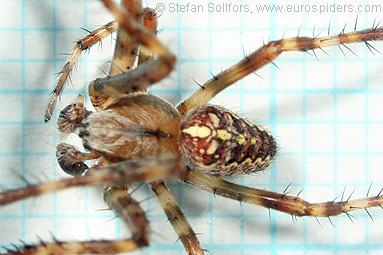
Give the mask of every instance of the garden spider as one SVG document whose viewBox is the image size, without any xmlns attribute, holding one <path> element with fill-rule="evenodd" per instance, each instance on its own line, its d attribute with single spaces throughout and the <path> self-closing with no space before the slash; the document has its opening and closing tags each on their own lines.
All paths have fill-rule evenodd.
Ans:
<svg viewBox="0 0 383 255">
<path fill-rule="evenodd" d="M 217 253 L 217 254 L 222 254 L 222 253 Z M 210 250 L 210 249 L 209 249 Z M 217 249 L 218 250 L 218 249 Z M 217 251 L 218 252 L 218 251 Z M 231 253 L 230 253 L 231 254 Z"/>
</svg>

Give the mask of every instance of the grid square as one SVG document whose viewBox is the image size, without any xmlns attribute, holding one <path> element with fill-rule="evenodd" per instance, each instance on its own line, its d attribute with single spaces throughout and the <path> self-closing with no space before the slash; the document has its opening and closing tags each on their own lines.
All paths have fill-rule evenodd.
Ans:
<svg viewBox="0 0 383 255">
<path fill-rule="evenodd" d="M 76 240 L 85 240 L 86 238 L 86 228 L 79 228 L 76 226 L 85 226 L 86 222 L 85 224 L 86 219 L 77 217 L 75 218 L 61 218 L 60 220 L 60 224 L 57 225 L 57 231 L 55 235 L 55 237 L 59 240 L 63 241 Z M 74 232 L 73 229 L 77 229 Z"/>
<path fill-rule="evenodd" d="M 383 79 L 383 72 L 381 72 L 381 71 L 383 67 L 383 62 L 379 61 L 375 61 L 377 62 L 370 62 L 368 65 L 369 68 L 366 71 L 366 76 L 370 77 L 369 78 L 368 88 L 371 89 L 383 89 L 383 83 L 381 82 Z"/>
<path fill-rule="evenodd" d="M 217 233 L 229 233 L 231 234 L 223 235 L 213 235 L 213 243 L 216 244 L 240 244 L 241 242 L 241 231 L 240 222 L 238 218 L 226 217 L 221 218 L 219 217 L 214 217 L 212 220 L 212 227 L 214 232 Z"/>
<path fill-rule="evenodd" d="M 366 160 L 365 156 L 353 155 L 340 155 L 342 156 L 338 156 L 337 167 L 337 178 L 338 182 L 345 183 L 351 183 L 355 185 L 357 183 L 362 183 L 366 182 L 364 172 L 365 172 Z"/>
<path fill-rule="evenodd" d="M 313 218 L 311 218 L 306 220 L 306 226 L 307 230 L 310 234 L 306 236 L 306 241 L 308 244 L 319 245 L 333 245 L 335 242 L 336 230 L 327 219 L 318 219 L 320 223 L 320 226 L 319 223 Z M 324 197 L 321 201 L 326 201 Z M 318 253 L 321 254 L 323 253 Z"/>
<path fill-rule="evenodd" d="M 211 198 L 211 194 L 208 193 L 192 187 L 184 187 L 181 193 L 182 208 L 185 214 L 191 214 L 200 216 L 207 215 L 210 213 L 209 206 Z M 221 208 L 219 208 L 220 206 L 220 202 L 215 198 L 213 198 L 213 206 L 219 207 L 214 210 L 218 213 L 223 213 L 226 211 Z M 227 198 L 225 201 L 228 202 Z"/>
<path fill-rule="evenodd" d="M 36 90 L 48 89 L 51 90 L 56 81 L 55 80 L 53 65 L 49 62 L 29 62 L 25 63 L 27 71 L 25 74 L 25 85 L 27 89 Z"/>
<path fill-rule="evenodd" d="M 383 101 L 381 97 L 381 94 L 368 94 L 368 120 L 371 121 L 383 121 L 383 115 L 381 111 L 382 108 L 383 110 Z"/>
<path fill-rule="evenodd" d="M 0 108 L 0 119 L 2 120 L 6 120 L 10 122 L 18 122 L 22 121 L 22 104 L 14 103 L 17 102 L 21 102 L 22 100 L 22 95 L 18 94 L 13 94 L 1 95 L 0 93 L 0 103 L 1 101 Z M 8 113 L 10 112 L 14 113 L 11 115 Z"/>
<path fill-rule="evenodd" d="M 59 192 L 55 194 L 57 203 L 55 207 L 57 214 L 64 215 L 84 215 L 86 210 L 85 209 L 85 199 L 87 198 L 87 194 L 85 193 L 85 189 L 84 189 L 80 187 L 77 188 L 67 189 Z M 70 198 L 71 202 L 71 204 L 66 204 L 60 203 L 60 201 L 64 201 L 69 198 Z"/>
<path fill-rule="evenodd" d="M 282 8 L 283 12 L 276 11 L 275 17 L 276 21 L 276 24 L 275 24 L 278 28 L 282 28 L 286 27 L 286 20 L 290 21 L 289 22 L 289 26 L 292 27 L 298 27 L 305 22 L 303 18 L 303 12 L 295 11 L 293 11 L 293 9 L 295 1 L 291 0 L 287 1 L 283 1 L 283 4 L 278 5 L 279 9 Z M 289 5 L 291 9 L 287 9 Z"/>
<path fill-rule="evenodd" d="M 303 98 L 301 94 L 278 94 L 277 97 L 277 120 L 280 121 L 301 121 L 303 118 Z"/>
<path fill-rule="evenodd" d="M 230 31 L 218 31 L 212 33 L 212 45 L 219 45 L 219 47 L 215 47 L 211 48 L 211 55 L 213 59 L 234 59 L 230 62 L 233 63 L 237 59 L 243 58 L 242 45 L 240 40 L 241 36 L 240 32 Z M 208 56 L 210 55 L 206 55 L 206 57 Z"/>
<path fill-rule="evenodd" d="M 332 152 L 334 151 L 335 139 L 335 129 L 333 125 L 321 124 L 310 124 L 306 126 L 306 148 L 307 152 Z"/>
<path fill-rule="evenodd" d="M 52 46 L 53 38 L 53 32 L 49 31 L 29 31 L 25 33 L 25 54 L 26 58 L 33 59 L 52 59 L 53 57 L 53 44 Z M 47 49 L 51 49 L 52 50 L 47 50 Z"/>
<path fill-rule="evenodd" d="M 27 125 L 25 128 L 25 137 L 24 135 L 25 143 L 25 148 L 26 152 L 37 153 L 51 153 L 52 151 L 52 145 L 46 142 L 48 141 L 52 141 L 53 139 L 53 129 L 43 124 L 37 124 L 35 125 Z"/>
<path fill-rule="evenodd" d="M 360 121 L 365 120 L 366 116 L 365 115 L 366 97 L 365 94 L 361 93 L 355 93 L 351 94 L 338 94 L 337 97 L 337 119 L 340 121 Z"/>
<path fill-rule="evenodd" d="M 2 75 L 2 81 L 0 84 L 0 90 L 21 90 L 23 84 L 22 79 L 22 75 L 13 75 L 22 73 L 22 63 L 16 62 L 10 62 L 12 63 L 7 62 L 1 63 L 0 61 L 0 72 Z M 10 73 L 9 70 L 14 70 Z"/>
<path fill-rule="evenodd" d="M 18 28 L 22 27 L 22 1 L 20 0 L 19 1 L 15 0 L 2 0 L 1 4 L 0 13 L 0 27 L 3 28 Z M 12 15 L 9 15 L 9 10 L 12 10 Z"/>
<path fill-rule="evenodd" d="M 256 245 L 265 244 L 270 244 L 271 240 L 270 236 L 271 232 L 270 227 L 270 220 L 267 218 L 264 219 L 260 218 L 244 218 L 243 220 L 244 234 L 244 243 L 247 244 L 258 244 Z"/>
<path fill-rule="evenodd" d="M 0 153 L 18 153 L 22 152 L 22 126 L 20 125 L 13 125 L 9 124 L 11 125 L 0 125 Z"/>
<path fill-rule="evenodd" d="M 310 62 L 306 63 L 306 89 L 311 89 L 320 90 L 331 89 L 334 87 L 335 83 L 335 71 L 334 73 L 335 68 L 335 64 L 331 62 L 329 64 L 328 62 L 324 64 L 323 63 L 313 62 Z M 320 73 L 326 75 L 318 76 Z"/>
<path fill-rule="evenodd" d="M 32 28 L 48 28 L 53 27 L 54 21 L 53 0 L 34 0 L 32 1 L 25 1 L 25 23 L 27 27 Z M 40 12 L 44 11 L 44 15 L 36 15 L 36 13 Z M 61 0 L 59 10 L 61 9 Z M 11 9 L 14 10 L 16 9 Z"/>
<path fill-rule="evenodd" d="M 309 121 L 330 121 L 334 120 L 335 114 L 334 95 L 330 94 L 320 93 L 316 93 L 314 94 L 310 94 L 306 95 L 306 120 Z"/>
<path fill-rule="evenodd" d="M 92 239 L 100 240 L 101 239 L 107 239 L 112 240 L 118 238 L 116 235 L 116 221 L 112 220 L 110 220 L 113 216 L 110 218 L 102 218 L 104 217 L 91 218 L 91 217 L 87 219 L 88 223 L 88 228 L 87 230 Z"/>
<path fill-rule="evenodd" d="M 284 90 L 299 90 L 303 89 L 303 80 L 304 74 L 303 76 L 304 69 L 303 67 L 304 63 L 300 60 L 296 62 L 291 61 L 287 62 L 279 62 L 278 65 L 279 69 L 280 67 L 280 71 L 276 72 L 276 79 L 277 89 Z"/>
<path fill-rule="evenodd" d="M 268 12 L 263 12 L 259 10 L 257 10 L 256 6 L 262 6 L 266 4 L 269 4 L 271 2 L 268 0 L 259 0 L 255 2 L 251 0 L 243 0 L 242 3 L 247 6 L 249 7 L 249 11 L 242 12 L 243 20 L 243 24 L 246 28 L 253 29 L 255 28 L 261 31 L 265 29 L 268 30 L 270 29 L 271 23 L 270 17 Z M 255 26 L 254 24 L 255 16 L 257 21 Z"/>
<path fill-rule="evenodd" d="M 303 157 L 300 155 L 280 155 L 275 163 L 277 168 L 277 179 L 278 183 L 288 183 L 292 182 L 293 184 L 302 183 L 303 179 Z"/>
<path fill-rule="evenodd" d="M 244 96 L 243 100 L 245 108 L 244 116 L 255 123 L 259 123 L 259 124 L 263 123 L 271 121 L 270 120 L 270 95 L 268 94 L 257 94 L 259 93 L 253 94 L 249 94 L 247 92 Z"/>
<path fill-rule="evenodd" d="M 366 239 L 365 235 L 366 229 L 366 224 L 367 218 L 363 219 L 360 219 L 351 223 L 348 217 L 342 217 L 338 219 L 338 224 L 342 226 L 342 234 L 338 236 L 338 242 L 341 244 L 350 244 L 361 243 L 365 243 Z M 349 253 L 343 253 L 346 254 L 351 254 Z M 354 230 L 358 229 L 358 231 Z"/>
<path fill-rule="evenodd" d="M 207 10 L 207 6 L 206 1 L 200 0 L 195 0 L 197 1 L 193 1 L 191 5 L 187 6 L 187 3 L 185 7 L 186 8 L 190 8 L 189 10 L 182 13 L 182 16 L 180 16 L 180 22 L 182 27 L 185 28 L 190 28 L 194 29 L 203 28 L 207 28 L 210 26 L 209 17 L 210 16 L 208 11 Z M 171 7 L 169 5 L 174 3 L 169 2 L 167 7 Z M 196 8 L 194 9 L 192 11 L 192 8 Z M 198 20 L 198 22 L 195 21 Z M 169 15 L 171 14 L 170 12 Z"/>
<path fill-rule="evenodd" d="M 8 42 L 6 43 L 1 43 L 0 46 L 0 59 L 21 59 L 22 57 L 22 34 L 21 32 L 13 31 L 2 31 L 0 34 L 0 41 L 3 42 Z M 9 50 L 10 45 L 12 45 L 12 50 Z"/>
<path fill-rule="evenodd" d="M 3 169 L 8 173 L 14 173 L 12 174 L 2 175 L 1 179 L 1 183 L 5 185 L 18 183 L 22 183 L 22 181 L 19 176 L 22 176 L 23 168 L 22 166 L 23 162 L 23 158 L 20 156 L 13 155 L 15 156 L 7 155 L 3 155 L 1 156 L 0 157 L 0 164 L 2 168 Z"/>
<path fill-rule="evenodd" d="M 180 44 L 181 57 L 183 59 L 208 59 L 210 55 L 209 50 L 209 34 L 208 32 L 200 31 L 189 31 L 187 32 L 181 31 L 181 35 L 183 39 Z M 193 45 L 191 45 L 187 43 L 189 41 L 194 41 Z"/>
<path fill-rule="evenodd" d="M 365 147 L 366 139 L 367 139 L 365 129 L 366 128 L 364 125 L 354 124 L 340 124 L 336 126 L 337 130 L 337 134 L 336 132 L 337 138 L 337 151 L 340 152 L 365 152 L 366 146 Z"/>
<path fill-rule="evenodd" d="M 363 89 L 366 87 L 366 83 L 364 82 L 365 74 L 365 65 L 362 61 L 362 63 L 346 61 L 340 61 L 336 63 L 336 67 L 337 73 L 336 71 L 337 87 L 339 89 Z M 348 74 L 350 74 L 350 70 L 354 70 L 355 73 L 352 76 Z"/>
<path fill-rule="evenodd" d="M 276 137 L 277 139 L 282 152 L 291 153 L 298 152 L 302 152 L 303 148 L 303 135 L 302 137 L 303 130 L 301 125 L 291 124 L 278 124 L 276 130 Z"/>
<path fill-rule="evenodd" d="M 370 155 L 369 157 L 368 155 L 369 172 L 369 176 L 374 179 L 374 182 L 381 183 L 383 183 L 383 176 L 381 175 L 383 162 L 383 155 Z"/>
<path fill-rule="evenodd" d="M 277 226 L 278 231 L 277 234 L 277 242 L 281 244 L 303 244 L 304 240 L 303 237 L 303 224 L 299 223 L 294 223 L 291 218 L 292 217 L 283 217 L 279 218 L 278 217 Z"/>
<path fill-rule="evenodd" d="M 233 8 L 239 8 L 238 1 L 232 0 L 215 0 L 214 2 L 210 2 L 208 5 L 208 9 L 211 14 L 211 16 L 212 24 L 213 28 L 220 28 L 224 29 L 233 28 L 239 28 L 241 24 L 241 17 L 236 11 L 232 11 L 235 9 Z M 225 15 L 222 14 L 225 13 Z"/>
<path fill-rule="evenodd" d="M 334 156 L 332 155 L 310 155 L 306 157 L 306 167 L 305 171 L 306 175 L 306 179 L 307 183 L 314 184 L 329 184 L 334 182 L 334 172 L 335 174 L 334 167 Z"/>
<path fill-rule="evenodd" d="M 67 13 L 70 12 L 70 19 L 56 19 L 56 26 L 59 28 L 69 28 L 78 27 L 82 25 L 83 24 L 79 24 L 79 21 L 83 21 L 85 16 L 85 12 L 84 8 L 85 6 L 85 2 L 80 1 L 76 0 L 61 0 L 60 3 L 60 8 L 56 8 L 56 17 L 65 17 L 69 14 Z"/>
<path fill-rule="evenodd" d="M 2 224 L 0 224 L 0 229 L 1 233 L 7 233 L 7 234 L 2 236 L 2 243 L 6 244 L 10 244 L 15 241 L 13 240 L 18 240 L 23 233 L 23 230 L 22 219 L 2 218 Z"/>
<path fill-rule="evenodd" d="M 383 124 L 370 124 L 368 128 L 368 150 L 371 152 L 383 152 L 383 138 L 381 135 L 383 128 Z"/>
<path fill-rule="evenodd" d="M 42 105 L 42 102 L 47 101 L 47 95 L 45 94 L 29 94 L 25 96 L 26 108 L 25 112 L 26 112 L 25 117 L 27 122 L 43 122 L 43 120 L 42 116 L 44 116 L 45 112 L 45 105 L 46 104 Z"/>
</svg>

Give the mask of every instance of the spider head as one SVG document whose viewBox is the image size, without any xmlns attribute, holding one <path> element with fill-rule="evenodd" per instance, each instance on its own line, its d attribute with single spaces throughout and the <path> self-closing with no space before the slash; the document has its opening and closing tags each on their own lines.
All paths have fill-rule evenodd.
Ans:
<svg viewBox="0 0 383 255">
<path fill-rule="evenodd" d="M 79 96 L 76 103 L 75 104 L 71 104 L 67 106 L 60 112 L 59 117 L 57 121 L 58 128 L 60 132 L 65 133 L 70 133 L 75 131 L 80 125 L 82 121 L 89 112 L 84 106 L 84 99 L 80 94 Z"/>
</svg>

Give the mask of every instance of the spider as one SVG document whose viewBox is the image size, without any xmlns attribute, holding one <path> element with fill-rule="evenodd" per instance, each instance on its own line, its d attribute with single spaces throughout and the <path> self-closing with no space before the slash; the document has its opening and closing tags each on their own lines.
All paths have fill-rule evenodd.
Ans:
<svg viewBox="0 0 383 255">
<path fill-rule="evenodd" d="M 171 137 L 166 132 L 162 132 L 157 130 L 140 130 L 140 128 L 136 126 L 134 126 L 133 131 L 131 131 L 127 130 L 127 131 L 132 132 L 134 131 L 137 136 L 146 137 L 154 137 L 159 140 L 167 139 L 171 139 Z M 80 167 L 81 172 L 85 166 L 81 164 L 76 164 L 74 169 L 71 165 L 63 164 L 68 162 L 69 161 L 65 160 L 62 163 L 63 168 L 75 175 L 78 175 L 73 171 L 79 167 Z M 240 201 L 244 201 L 247 199 L 241 195 L 238 196 L 238 193 L 234 193 L 236 194 L 232 194 L 232 198 L 236 199 Z M 78 111 L 81 113 L 82 105 L 83 105 L 81 96 L 77 102 L 76 106 Z M 60 119 L 66 121 L 68 114 L 66 111 L 70 111 L 69 108 L 74 106 L 70 106 L 68 109 L 64 110 L 64 112 L 61 117 L 63 117 Z M 195 129 L 191 128 L 187 129 L 187 127 L 184 131 L 190 135 L 192 136 L 194 131 L 195 133 Z M 141 233 L 140 232 L 136 238 L 141 241 L 146 237 L 146 236 Z M 175 163 L 177 167 L 182 168 L 182 166 L 176 164 L 181 162 L 183 162 L 176 157 L 174 163 Z M 156 167 L 160 167 L 161 163 L 160 159 L 155 159 Z M 220 193 L 220 189 L 213 189 L 209 190 L 218 195 Z M 219 76 L 214 76 L 212 82 L 216 81 L 214 80 L 219 81 L 221 77 Z M 237 142 L 240 143 L 247 137 L 241 139 L 241 135 L 238 135 L 238 139 Z M 208 87 L 203 87 L 205 88 L 200 90 L 202 94 L 206 93 Z M 282 194 L 283 195 L 279 196 L 285 200 L 289 198 L 289 196 Z M 86 130 L 83 130 L 83 132 L 80 132 L 81 136 L 87 136 L 86 134 Z M 66 149 L 61 149 L 63 148 L 59 147 L 59 156 L 61 155 L 60 152 L 66 151 Z M 171 162 L 172 158 L 163 158 L 167 160 L 166 162 Z M 187 240 L 181 238 L 181 239 L 184 243 L 189 241 L 191 241 L 186 238 Z M 228 135 L 224 132 L 223 137 L 222 135 L 221 139 L 224 140 L 226 139 L 222 139 Z M 104 160 L 113 161 L 114 163 L 114 159 L 108 158 Z M 214 179 L 219 182 L 219 179 L 212 177 L 208 177 Z M 113 114 L 109 114 L 110 118 L 114 118 Z M 236 115 L 232 115 L 231 118 L 237 118 Z M 189 237 L 193 237 L 192 232 L 190 232 Z M 245 62 L 248 61 L 247 56 L 244 60 Z M 269 134 L 265 131 L 264 135 L 268 135 Z M 207 129 L 202 129 L 199 131 L 204 131 Z M 104 113 L 104 111 L 100 111 L 100 113 Z M 143 158 L 141 154 L 139 158 Z M 194 172 L 195 174 L 199 174 L 198 172 Z M 272 141 L 270 136 L 269 142 L 270 141 Z M 66 153 L 62 154 L 65 155 L 69 155 Z M 188 170 L 187 169 L 188 173 L 192 173 Z M 294 198 L 294 203 L 296 203 L 295 199 Z M 377 29 L 378 32 L 381 29 Z M 209 108 L 204 109 L 207 110 L 211 108 Z M 88 113 L 84 112 L 82 113 L 86 114 Z M 76 125 L 75 128 L 79 128 Z M 258 127 L 259 130 L 262 127 Z M 262 133 L 262 130 L 258 131 Z M 108 157 L 105 154 L 104 157 Z M 193 163 L 189 162 L 189 165 Z M 173 218 L 169 216 L 171 220 Z M 226 193 L 225 193 L 223 194 L 230 195 Z M 236 162 L 232 162 L 230 163 L 234 163 Z M 162 185 L 162 184 L 160 186 L 164 187 Z M 269 62 L 269 58 L 268 61 L 266 62 Z M 163 148 L 162 145 L 161 148 Z M 273 149 L 270 150 L 273 151 Z M 104 164 L 106 164 L 105 161 Z M 111 192 L 110 189 L 109 192 Z M 198 100 L 200 99 L 199 97 Z M 275 155 L 270 155 L 273 156 Z M 140 162 L 136 163 L 137 164 Z M 199 251 L 202 252 L 204 251 Z"/>
</svg>

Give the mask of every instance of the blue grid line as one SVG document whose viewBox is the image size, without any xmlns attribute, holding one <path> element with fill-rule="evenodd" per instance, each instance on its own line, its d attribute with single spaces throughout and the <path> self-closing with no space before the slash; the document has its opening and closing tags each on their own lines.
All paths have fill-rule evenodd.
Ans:
<svg viewBox="0 0 383 255">
<path fill-rule="evenodd" d="M 22 29 L 23 27 L 22 34 L 22 59 L 25 59 L 26 52 L 25 51 L 25 29 L 24 31 L 25 25 L 25 0 L 22 0 Z M 26 205 L 24 200 L 22 203 L 22 216 L 23 214 L 22 223 L 22 237 L 25 241 L 26 235 Z M 24 60 L 22 63 L 22 88 L 25 89 L 26 87 L 26 78 L 25 76 L 26 72 L 26 68 Z M 22 119 L 25 120 L 26 118 L 25 110 L 26 108 L 25 99 L 25 95 L 23 92 L 22 97 Z M 22 127 L 22 132 L 23 136 L 22 141 L 22 150 L 23 154 L 26 150 L 25 143 L 25 125 L 23 122 Z M 23 158 L 22 165 L 22 175 L 25 179 L 26 177 L 26 165 L 25 158 Z"/>
</svg>

